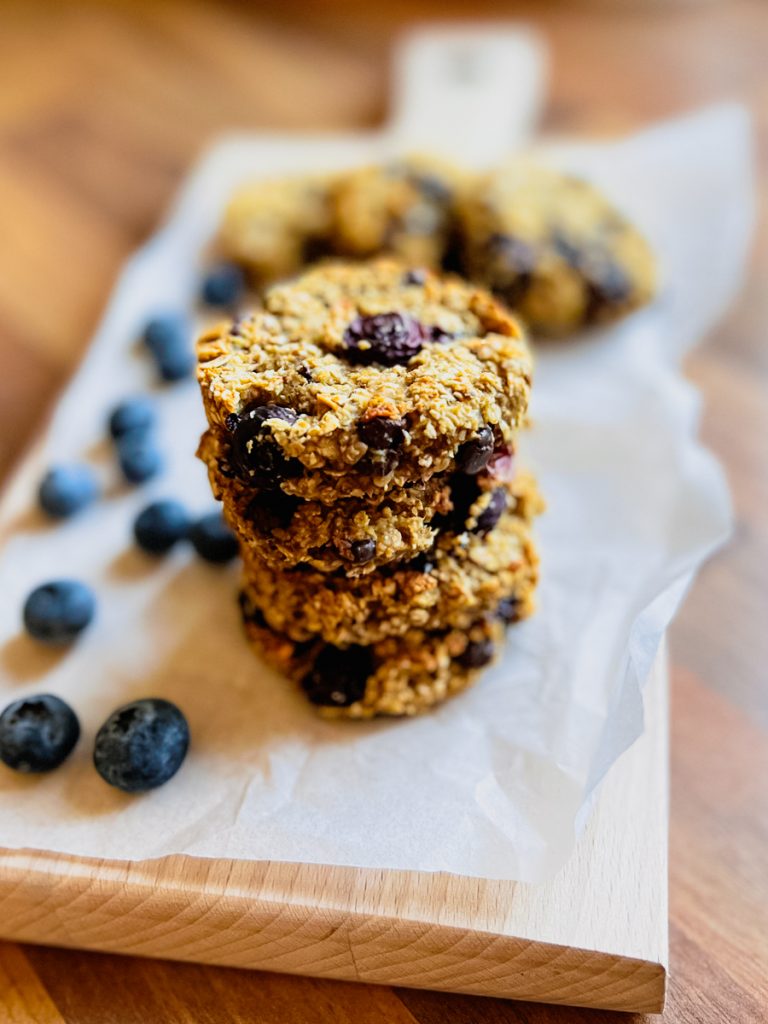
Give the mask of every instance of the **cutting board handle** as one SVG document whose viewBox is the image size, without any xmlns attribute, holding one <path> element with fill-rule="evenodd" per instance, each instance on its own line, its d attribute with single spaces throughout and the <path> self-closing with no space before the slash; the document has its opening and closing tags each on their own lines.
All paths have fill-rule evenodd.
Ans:
<svg viewBox="0 0 768 1024">
<path fill-rule="evenodd" d="M 401 41 L 395 52 L 393 92 L 393 114 L 389 131 L 393 142 L 399 150 L 415 152 L 436 151 L 474 167 L 492 163 L 527 140 L 537 122 L 543 98 L 546 64 L 544 45 L 531 29 L 508 23 L 435 27 L 411 32 Z"/>
</svg>

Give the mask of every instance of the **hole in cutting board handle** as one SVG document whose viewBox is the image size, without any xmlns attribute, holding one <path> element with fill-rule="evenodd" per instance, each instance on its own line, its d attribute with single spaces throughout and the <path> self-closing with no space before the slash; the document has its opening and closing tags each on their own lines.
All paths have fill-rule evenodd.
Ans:
<svg viewBox="0 0 768 1024">
<path fill-rule="evenodd" d="M 474 167 L 490 163 L 524 143 L 531 132 L 541 108 L 546 61 L 543 47 L 537 36 L 526 28 L 503 23 L 494 25 L 441 27 L 419 30 L 407 36 L 396 49 L 393 76 L 393 115 L 388 134 L 397 150 L 422 152 L 434 150 Z"/>
</svg>

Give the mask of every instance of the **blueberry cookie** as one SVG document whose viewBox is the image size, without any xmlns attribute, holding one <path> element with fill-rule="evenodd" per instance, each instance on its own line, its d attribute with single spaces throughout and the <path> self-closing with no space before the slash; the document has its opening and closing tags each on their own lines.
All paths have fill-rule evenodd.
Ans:
<svg viewBox="0 0 768 1024">
<path fill-rule="evenodd" d="M 342 498 L 332 505 L 309 501 L 282 491 L 257 491 L 229 470 L 227 450 L 221 447 L 212 430 L 203 435 L 197 455 L 206 463 L 213 496 L 223 502 L 225 515 L 240 539 L 241 546 L 271 569 L 313 568 L 321 572 L 343 571 L 350 576 L 364 575 L 394 561 L 411 559 L 433 546 L 440 520 L 452 510 L 450 477 L 444 473 L 406 487 L 389 489 L 379 503 L 373 504 L 361 498 Z"/>
<path fill-rule="evenodd" d="M 435 633 L 414 629 L 399 637 L 389 637 L 368 647 L 354 645 L 344 649 L 325 644 L 321 641 L 298 644 L 268 628 L 258 615 L 254 617 L 246 600 L 243 610 L 246 633 L 257 653 L 280 672 L 296 681 L 307 699 L 325 716 L 361 719 L 377 716 L 411 716 L 422 712 L 472 685 L 481 671 L 494 660 L 503 643 L 504 629 L 501 619 L 482 619 L 465 630 L 449 630 Z"/>
<path fill-rule="evenodd" d="M 586 326 L 615 320 L 650 301 L 655 289 L 654 258 L 645 239 L 598 190 L 583 181 L 519 159 L 478 178 L 462 198 L 459 211 L 463 244 L 464 269 L 470 278 L 490 288 L 524 319 L 535 333 L 560 336 Z"/>
<path fill-rule="evenodd" d="M 244 548 L 244 590 L 254 610 L 258 610 L 269 627 L 300 643 L 318 637 L 337 646 L 369 645 L 389 636 L 400 635 L 413 627 L 433 631 L 450 628 L 465 629 L 484 614 L 495 614 L 500 605 L 514 610 L 514 618 L 523 618 L 532 612 L 539 562 L 530 529 L 530 516 L 540 509 L 540 499 L 531 479 L 522 477 L 517 484 L 481 494 L 466 513 L 469 528 L 458 533 L 446 528 L 431 551 L 409 562 L 398 563 L 361 577 L 296 570 L 274 571 Z M 520 494 L 519 509 L 514 489 Z"/>
<path fill-rule="evenodd" d="M 388 253 L 415 267 L 444 265 L 454 245 L 456 225 L 455 210 L 456 198 L 464 183 L 464 176 L 456 167 L 435 158 L 412 156 L 399 161 L 360 168 L 339 176 L 331 193 L 333 212 L 333 244 L 336 252 L 350 257 L 365 258 Z"/>
<path fill-rule="evenodd" d="M 245 268 L 253 285 L 258 286 L 295 274 L 307 263 L 329 251 L 331 228 L 330 180 L 322 177 L 289 177 L 246 184 L 234 193 L 225 212 L 219 235 L 219 244 L 223 254 Z"/>
<path fill-rule="evenodd" d="M 343 497 L 360 497 L 377 504 L 390 489 L 428 480 L 437 473 L 460 472 L 472 476 L 509 454 L 517 428 L 525 422 L 531 382 L 531 356 L 518 322 L 487 293 L 458 279 L 425 272 L 415 277 L 393 260 L 370 263 L 325 265 L 266 292 L 263 308 L 249 318 L 205 332 L 198 344 L 198 374 L 209 427 L 222 453 L 222 468 L 260 493 L 280 491 L 331 505 Z"/>
</svg>

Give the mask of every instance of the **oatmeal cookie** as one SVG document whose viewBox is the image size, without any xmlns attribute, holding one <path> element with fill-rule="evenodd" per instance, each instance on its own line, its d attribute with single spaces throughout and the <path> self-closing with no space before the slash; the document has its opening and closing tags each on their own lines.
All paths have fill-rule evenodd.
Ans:
<svg viewBox="0 0 768 1024">
<path fill-rule="evenodd" d="M 377 716 L 410 716 L 423 712 L 473 684 L 483 668 L 493 661 L 502 646 L 504 635 L 503 623 L 497 619 L 482 619 L 466 630 L 451 630 L 435 633 L 413 630 L 400 637 L 389 637 L 369 647 L 355 645 L 344 649 L 325 644 L 320 641 L 298 644 L 270 629 L 252 610 L 245 598 L 243 611 L 246 633 L 256 652 L 283 674 L 296 681 L 307 699 L 325 716 L 361 719 Z"/>
<path fill-rule="evenodd" d="M 586 182 L 519 159 L 478 178 L 461 200 L 459 214 L 462 227 L 464 269 L 470 278 L 493 290 L 514 310 L 519 313 L 536 334 L 563 335 L 582 327 L 618 319 L 651 300 L 655 287 L 655 264 L 648 243 L 602 194 Z"/>
<path fill-rule="evenodd" d="M 341 255 L 358 258 L 390 254 L 415 267 L 439 267 L 445 262 L 454 243 L 456 223 L 455 216 L 456 197 L 463 187 L 465 176 L 457 167 L 433 157 L 412 156 L 398 161 L 356 169 L 339 176 L 332 191 L 334 248 Z"/>
<path fill-rule="evenodd" d="M 455 278 L 425 272 L 415 280 L 396 261 L 382 260 L 367 264 L 324 265 L 285 285 L 268 289 L 263 308 L 246 320 L 208 330 L 198 342 L 199 379 L 208 422 L 217 444 L 228 453 L 228 470 L 260 492 L 277 491 L 333 505 L 341 497 L 363 497 L 376 504 L 389 489 L 427 480 L 437 473 L 459 471 L 471 476 L 509 454 L 517 428 L 525 422 L 532 374 L 531 356 L 518 322 L 484 291 Z"/>
<path fill-rule="evenodd" d="M 240 539 L 241 546 L 274 570 L 302 567 L 327 572 L 342 570 L 351 576 L 364 575 L 394 561 L 412 558 L 431 547 L 437 534 L 437 519 L 451 510 L 450 478 L 444 474 L 405 487 L 390 489 L 377 505 L 360 498 L 341 498 L 331 506 L 278 491 L 259 492 L 230 472 L 227 466 L 227 452 L 220 447 L 212 431 L 203 434 L 198 454 L 206 464 L 214 497 L 223 502 L 225 516 Z"/>
<path fill-rule="evenodd" d="M 494 615 L 500 607 L 507 609 L 507 617 L 517 619 L 531 614 L 538 570 L 538 558 L 531 534 L 529 516 L 538 509 L 539 498 L 530 477 L 516 485 L 521 497 L 519 509 L 511 486 L 482 494 L 468 512 L 469 528 L 457 534 L 449 528 L 440 533 L 433 549 L 410 562 L 394 564 L 364 576 L 350 578 L 345 573 L 324 574 L 317 571 L 271 570 L 248 547 L 243 548 L 245 592 L 254 609 L 258 609 L 269 627 L 299 643 L 318 637 L 336 646 L 365 645 L 418 628 L 432 632 L 447 628 L 465 629 L 484 614 Z"/>
<path fill-rule="evenodd" d="M 236 190 L 227 206 L 219 234 L 219 244 L 224 255 L 246 268 L 253 285 L 259 286 L 296 274 L 303 266 L 329 251 L 331 229 L 330 178 L 318 177 L 290 177 L 249 183 Z"/>
</svg>

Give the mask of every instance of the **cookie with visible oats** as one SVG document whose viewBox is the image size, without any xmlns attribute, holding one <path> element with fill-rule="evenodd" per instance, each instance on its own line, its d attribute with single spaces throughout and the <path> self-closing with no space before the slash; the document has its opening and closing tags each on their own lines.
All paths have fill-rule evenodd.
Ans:
<svg viewBox="0 0 768 1024">
<path fill-rule="evenodd" d="M 438 267 L 450 260 L 455 242 L 457 198 L 466 182 L 466 175 L 448 162 L 427 156 L 410 156 L 397 161 L 355 169 L 338 176 L 331 190 L 333 217 L 333 247 L 337 253 L 361 259 L 389 253 L 414 267 Z"/>
<path fill-rule="evenodd" d="M 465 274 L 492 290 L 523 318 L 535 334 L 564 335 L 584 327 L 614 321 L 649 302 L 655 292 L 655 262 L 646 240 L 600 192 L 588 183 L 520 158 L 477 178 L 461 197 L 459 212 Z"/>
<path fill-rule="evenodd" d="M 453 524 L 447 521 L 433 548 L 413 561 L 396 563 L 362 576 L 350 577 L 344 572 L 326 574 L 313 570 L 276 570 L 268 567 L 253 549 L 243 545 L 244 587 L 252 606 L 268 626 L 299 644 L 317 638 L 342 647 L 352 644 L 368 645 L 413 629 L 436 630 L 467 629 L 482 616 L 495 616 L 500 608 L 506 609 L 504 619 L 523 618 L 531 613 L 538 574 L 538 557 L 531 533 L 530 517 L 540 510 L 540 498 L 531 477 L 521 477 L 515 485 L 483 493 L 461 515 L 466 518 L 460 532 L 454 532 Z"/>
<path fill-rule="evenodd" d="M 226 208 L 219 232 L 219 247 L 224 255 L 244 267 L 253 285 L 258 287 L 295 274 L 304 266 L 329 250 L 330 244 L 332 209 L 330 199 L 330 178 L 316 177 L 290 177 L 249 182 L 235 190 Z"/>
<path fill-rule="evenodd" d="M 243 548 L 274 571 L 312 568 L 321 572 L 343 571 L 350 576 L 359 576 L 396 561 L 413 558 L 432 547 L 437 533 L 439 518 L 451 511 L 450 478 L 445 473 L 406 487 L 389 489 L 378 503 L 373 504 L 362 498 L 341 498 L 332 505 L 301 498 L 283 491 L 257 491 L 230 470 L 228 442 L 224 446 L 210 429 L 203 435 L 198 453 L 206 465 L 214 497 L 222 500 L 226 517 L 238 535 Z"/>
<path fill-rule="evenodd" d="M 319 641 L 299 644 L 270 629 L 250 605 L 247 594 L 241 600 L 246 633 L 255 651 L 278 671 L 297 682 L 304 695 L 324 716 L 363 719 L 378 716 L 414 716 L 471 686 L 500 651 L 505 636 L 501 619 L 482 619 L 465 630 L 451 630 L 432 633 L 414 629 L 399 637 L 389 637 L 368 647 L 356 645 L 343 649 Z"/>
<path fill-rule="evenodd" d="M 486 292 L 453 277 L 426 272 L 414 280 L 407 269 L 391 260 L 364 264 L 332 264 L 313 269 L 291 282 L 268 289 L 263 307 L 246 320 L 208 330 L 198 342 L 198 375 L 210 431 L 225 469 L 259 493 L 282 492 L 332 505 L 342 497 L 360 497 L 377 504 L 391 488 L 408 486 L 445 472 L 477 473 L 510 453 L 516 431 L 526 420 L 532 369 L 530 352 L 518 322 Z"/>
</svg>

